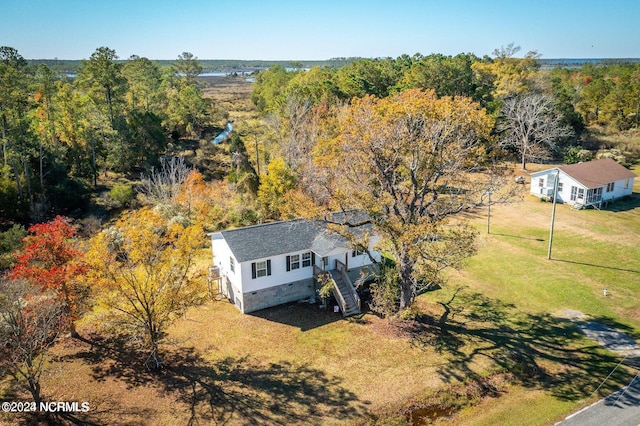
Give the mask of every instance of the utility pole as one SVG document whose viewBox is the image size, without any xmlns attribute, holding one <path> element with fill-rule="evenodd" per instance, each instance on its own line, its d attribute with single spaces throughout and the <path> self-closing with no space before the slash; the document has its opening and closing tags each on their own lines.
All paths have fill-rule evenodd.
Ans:
<svg viewBox="0 0 640 426">
<path fill-rule="evenodd" d="M 556 175 L 554 185 L 553 200 L 552 217 L 551 221 L 549 241 L 548 254 L 548 259 L 551 259 L 554 227 L 557 199 L 559 176 L 560 171 L 558 168 Z"/>
<path fill-rule="evenodd" d="M 490 188 L 488 191 L 487 189 L 488 199 L 488 208 L 487 227 L 487 232 L 489 235 L 490 231 L 490 227 L 491 207 L 491 196 L 492 192 Z"/>
<path fill-rule="evenodd" d="M 490 234 L 490 229 L 491 207 L 491 197 L 493 189 L 493 180 L 494 176 L 493 171 L 493 166 L 492 168 L 489 175 L 489 188 L 485 191 L 488 196 L 488 206 L 487 227 L 487 234 Z"/>
</svg>

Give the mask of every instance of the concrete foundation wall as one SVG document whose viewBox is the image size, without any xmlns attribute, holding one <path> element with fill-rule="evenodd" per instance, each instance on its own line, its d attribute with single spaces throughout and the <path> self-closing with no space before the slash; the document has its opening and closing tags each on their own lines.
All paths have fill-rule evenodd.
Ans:
<svg viewBox="0 0 640 426">
<path fill-rule="evenodd" d="M 251 292 L 243 293 L 242 297 L 244 304 L 242 311 L 247 313 L 290 302 L 305 299 L 316 295 L 314 287 L 314 280 L 310 278 L 272 287 Z"/>
</svg>

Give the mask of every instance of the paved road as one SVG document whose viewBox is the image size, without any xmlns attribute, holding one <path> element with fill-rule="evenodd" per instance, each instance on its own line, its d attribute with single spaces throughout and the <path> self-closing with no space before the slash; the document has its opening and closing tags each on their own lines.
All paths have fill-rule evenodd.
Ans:
<svg viewBox="0 0 640 426">
<path fill-rule="evenodd" d="M 568 417 L 564 421 L 557 424 L 557 426 L 640 426 L 640 372 L 627 387 L 610 395 L 587 408 L 580 411 Z M 589 321 L 585 315 L 578 311 L 565 311 L 566 316 L 579 322 L 577 325 L 585 335 L 595 340 L 601 345 L 611 351 L 625 357 L 625 365 L 640 367 L 640 351 L 636 342 L 624 333 L 600 323 Z"/>
<path fill-rule="evenodd" d="M 569 417 L 564 421 L 559 423 L 558 426 L 636 426 L 640 425 L 640 377 L 636 376 L 630 386 L 623 390 L 615 392 L 606 398 L 579 412 Z"/>
</svg>

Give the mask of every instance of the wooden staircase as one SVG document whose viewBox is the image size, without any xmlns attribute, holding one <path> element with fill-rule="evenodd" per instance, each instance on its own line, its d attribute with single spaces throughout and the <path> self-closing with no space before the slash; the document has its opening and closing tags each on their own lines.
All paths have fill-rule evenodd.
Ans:
<svg viewBox="0 0 640 426">
<path fill-rule="evenodd" d="M 313 267 L 313 277 L 321 282 L 321 286 L 329 282 L 332 283 L 331 291 L 339 305 L 344 317 L 355 315 L 361 313 L 361 300 L 349 278 L 345 264 L 336 259 L 336 270 L 324 271 L 315 265 Z"/>
<path fill-rule="evenodd" d="M 329 271 L 331 277 L 335 283 L 334 290 L 334 294 L 338 300 L 342 299 L 344 302 L 344 306 L 341 306 L 344 316 L 350 316 L 359 314 L 361 311 L 359 305 L 359 300 L 356 300 L 356 296 L 355 291 L 350 283 L 346 283 L 339 271 L 335 270 L 333 271 Z M 340 297 L 335 293 L 336 291 L 340 293 Z"/>
</svg>

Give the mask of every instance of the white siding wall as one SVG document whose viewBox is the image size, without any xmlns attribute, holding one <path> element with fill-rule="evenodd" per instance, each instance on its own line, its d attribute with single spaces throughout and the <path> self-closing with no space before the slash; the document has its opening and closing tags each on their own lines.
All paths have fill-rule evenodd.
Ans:
<svg viewBox="0 0 640 426">
<path fill-rule="evenodd" d="M 348 264 L 349 268 L 355 268 L 370 265 L 372 264 L 371 260 L 367 254 L 358 255 L 354 257 L 351 256 L 351 251 L 348 255 L 349 257 Z M 376 252 L 371 252 L 376 261 L 380 261 L 381 255 Z"/>
<path fill-rule="evenodd" d="M 352 257 L 352 249 L 347 250 L 343 248 L 339 248 L 334 250 L 327 255 L 329 261 L 327 269 L 332 270 L 336 268 L 335 259 L 345 264 L 345 259 L 349 269 L 373 264 L 367 254 L 362 254 Z M 380 254 L 376 252 L 372 252 L 372 253 L 378 262 L 380 259 Z M 316 257 L 316 263 L 318 267 L 321 267 L 321 258 Z"/>
<path fill-rule="evenodd" d="M 535 173 L 531 175 L 530 193 L 539 197 L 552 196 L 553 186 L 556 172 L 557 174 L 557 169 L 551 169 Z M 542 186 L 540 186 L 540 182 L 542 179 Z"/>
<path fill-rule="evenodd" d="M 562 172 L 560 174 L 560 180 L 563 184 L 563 190 L 562 195 L 558 197 L 558 201 L 572 205 L 576 203 L 585 204 L 588 190 L 580 183 L 571 177 Z M 583 189 L 583 197 L 574 201 L 571 200 L 572 187 L 575 187 L 579 189 Z"/>
<path fill-rule="evenodd" d="M 313 269 L 311 266 L 307 267 L 302 267 L 302 254 L 306 252 L 298 252 L 289 254 L 274 256 L 269 258 L 257 259 L 241 263 L 242 275 L 244 278 L 241 289 L 245 293 L 259 290 L 283 284 L 310 278 L 313 276 Z M 260 277 L 252 278 L 252 263 L 266 261 L 267 259 L 271 260 L 271 275 Z M 300 268 L 286 272 L 286 256 L 293 254 L 300 254 Z"/>
<path fill-rule="evenodd" d="M 242 285 L 238 287 L 243 293 L 251 292 L 313 277 L 313 269 L 311 266 L 307 267 L 302 267 L 302 254 L 310 251 L 303 251 L 292 253 L 248 261 L 241 264 L 241 272 L 243 279 Z M 327 254 L 328 260 L 328 264 L 327 269 L 335 269 L 335 259 L 345 264 L 345 254 L 348 258 L 348 264 L 349 268 L 354 268 L 372 264 L 367 254 L 351 257 L 351 250 L 347 251 L 343 248 L 338 248 Z M 266 261 L 267 259 L 271 260 L 271 275 L 260 277 L 252 278 L 252 263 Z M 286 271 L 286 256 L 294 255 L 296 254 L 300 255 L 300 268 Z M 315 259 L 316 266 L 321 267 L 322 257 L 316 254 Z"/>
<path fill-rule="evenodd" d="M 242 276 L 242 272 L 239 264 L 233 255 L 226 241 L 220 234 L 213 234 L 212 237 L 213 264 L 219 268 L 221 276 L 227 278 L 235 289 L 234 293 L 238 294 L 238 291 L 241 290 Z M 230 271 L 230 258 L 233 257 L 235 264 L 235 272 Z M 223 290 L 226 294 L 227 290 L 227 286 L 223 277 Z M 227 296 L 231 296 L 228 293 Z"/>
<path fill-rule="evenodd" d="M 632 189 L 634 180 L 630 178 L 628 180 L 626 179 L 619 180 L 614 183 L 614 190 L 611 192 L 606 192 L 606 185 L 603 189 L 602 196 L 603 200 L 607 200 L 624 197 L 632 194 Z"/>
<path fill-rule="evenodd" d="M 347 250 L 343 248 L 339 248 L 335 249 L 329 253 L 324 256 L 328 258 L 328 262 L 324 269 L 328 270 L 332 270 L 336 269 L 336 265 L 335 261 L 337 260 L 345 264 L 345 255 L 347 252 Z M 322 258 L 320 256 L 316 256 L 316 261 L 318 266 L 321 267 L 321 262 Z M 351 252 L 349 249 L 348 253 L 349 257 Z"/>
<path fill-rule="evenodd" d="M 561 186 L 558 191 L 558 202 L 570 204 L 574 204 L 575 202 L 582 203 L 586 202 L 587 193 L 587 189 L 580 183 L 562 171 L 560 171 L 559 178 L 559 182 Z M 557 171 L 557 169 L 550 169 L 545 171 L 537 172 L 531 175 L 531 184 L 530 193 L 539 197 L 549 196 L 553 196 L 554 186 L 554 182 Z M 583 189 L 583 198 L 575 201 L 571 201 L 571 188 L 574 186 Z M 542 195 L 540 191 L 539 179 L 543 179 Z"/>
</svg>

